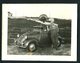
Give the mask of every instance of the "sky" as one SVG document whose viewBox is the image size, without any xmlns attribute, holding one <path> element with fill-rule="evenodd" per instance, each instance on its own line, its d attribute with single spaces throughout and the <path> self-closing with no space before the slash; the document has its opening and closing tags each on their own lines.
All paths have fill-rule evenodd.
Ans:
<svg viewBox="0 0 80 63">
<path fill-rule="evenodd" d="M 19 17 L 23 16 L 34 17 L 38 17 L 42 14 L 46 14 L 48 17 L 57 18 L 67 19 L 71 19 L 73 14 L 76 7 L 76 5 L 74 4 L 6 4 L 6 6 L 9 12 L 10 12 L 14 15 L 13 16 Z"/>
</svg>

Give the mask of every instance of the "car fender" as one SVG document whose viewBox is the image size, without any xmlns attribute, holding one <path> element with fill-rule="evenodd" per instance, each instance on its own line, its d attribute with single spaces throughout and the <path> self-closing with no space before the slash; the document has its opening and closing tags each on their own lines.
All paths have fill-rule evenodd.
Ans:
<svg viewBox="0 0 80 63">
<path fill-rule="evenodd" d="M 34 43 L 38 44 L 38 41 L 35 39 L 31 39 L 33 40 L 26 40 L 25 47 L 26 48 L 29 44 L 31 42 L 36 42 Z"/>
</svg>

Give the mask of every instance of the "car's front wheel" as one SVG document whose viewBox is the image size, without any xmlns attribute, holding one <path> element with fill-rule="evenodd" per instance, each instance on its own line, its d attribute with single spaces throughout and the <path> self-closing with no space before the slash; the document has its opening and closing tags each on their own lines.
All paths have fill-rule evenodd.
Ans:
<svg viewBox="0 0 80 63">
<path fill-rule="evenodd" d="M 31 52 L 35 51 L 37 48 L 36 42 L 30 42 L 28 45 L 28 50 Z"/>
</svg>

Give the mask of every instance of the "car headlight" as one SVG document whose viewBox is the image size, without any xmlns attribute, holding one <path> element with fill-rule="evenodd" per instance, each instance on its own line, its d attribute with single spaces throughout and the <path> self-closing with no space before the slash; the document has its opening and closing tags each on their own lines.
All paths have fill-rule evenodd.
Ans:
<svg viewBox="0 0 80 63">
<path fill-rule="evenodd" d="M 29 37 L 25 36 L 25 40 L 26 39 Z"/>
<path fill-rule="evenodd" d="M 17 33 L 17 37 L 20 37 L 19 33 L 18 35 Z"/>
</svg>

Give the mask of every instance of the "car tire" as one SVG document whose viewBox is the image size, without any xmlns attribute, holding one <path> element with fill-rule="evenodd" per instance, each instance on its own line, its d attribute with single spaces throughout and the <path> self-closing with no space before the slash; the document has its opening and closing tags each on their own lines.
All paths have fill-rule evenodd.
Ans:
<svg viewBox="0 0 80 63">
<path fill-rule="evenodd" d="M 37 47 L 36 42 L 30 42 L 28 45 L 28 51 L 32 52 L 36 51 Z"/>
<path fill-rule="evenodd" d="M 61 45 L 61 41 L 59 39 L 58 42 L 57 47 L 60 47 Z"/>
<path fill-rule="evenodd" d="M 60 47 L 62 43 L 63 40 L 62 37 L 59 36 L 58 39 L 58 45 L 56 46 Z"/>
</svg>

